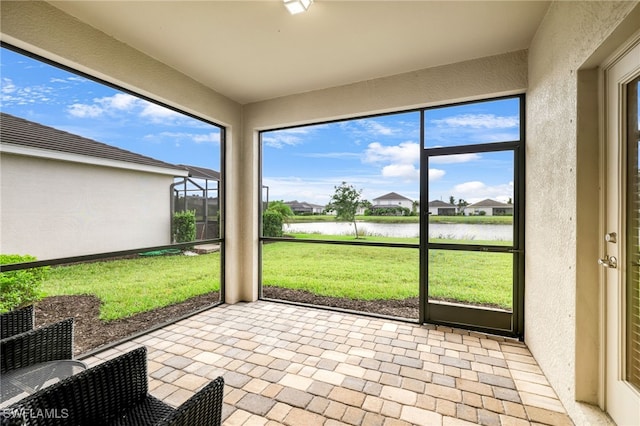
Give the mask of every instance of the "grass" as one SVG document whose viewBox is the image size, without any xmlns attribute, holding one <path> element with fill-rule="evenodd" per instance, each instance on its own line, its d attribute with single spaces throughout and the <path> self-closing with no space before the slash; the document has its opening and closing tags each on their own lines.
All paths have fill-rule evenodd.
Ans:
<svg viewBox="0 0 640 426">
<path fill-rule="evenodd" d="M 417 296 L 418 286 L 418 249 L 345 246 L 337 245 L 302 244 L 280 242 L 266 245 L 263 250 L 263 285 L 310 291 L 316 295 L 365 300 L 403 299 Z"/>
<path fill-rule="evenodd" d="M 57 267 L 52 268 L 48 278 L 42 283 L 45 296 L 91 294 L 101 299 L 100 319 L 113 320 L 183 301 L 189 298 L 220 289 L 220 253 L 196 256 L 162 256 L 99 262 Z"/>
<path fill-rule="evenodd" d="M 476 224 L 503 224 L 507 225 L 513 223 L 513 216 L 437 216 L 429 215 L 429 223 L 453 223 Z M 357 221 L 377 223 L 419 223 L 421 216 L 367 216 L 361 215 L 356 217 Z M 329 215 L 310 215 L 308 216 L 295 216 L 287 218 L 289 223 L 322 222 L 336 222 L 335 216 Z"/>
<path fill-rule="evenodd" d="M 310 291 L 317 295 L 365 300 L 383 300 L 419 297 L 419 251 L 411 248 L 400 248 L 286 243 L 279 242 L 266 245 L 263 250 L 263 285 Z M 429 250 L 429 298 L 479 304 L 511 309 L 512 300 L 512 255 L 497 253 Z"/>
<path fill-rule="evenodd" d="M 265 245 L 263 251 L 263 285 L 310 291 L 322 296 L 368 300 L 403 299 L 419 296 L 419 250 L 411 247 L 403 248 L 278 242 Z M 91 294 L 102 300 L 100 318 L 108 321 L 184 301 L 189 298 L 220 289 L 220 253 L 196 256 L 169 256 L 147 257 L 55 267 L 43 284 L 45 296 Z M 511 255 L 495 253 L 429 250 L 429 297 L 466 303 L 488 305 L 511 309 L 512 270 Z M 397 242 L 418 245 L 418 238 L 364 237 L 358 241 Z M 294 238 L 356 241 L 353 236 L 331 236 L 316 234 L 295 234 Z M 439 243 L 447 240 L 432 240 Z M 468 241 L 477 244 L 483 241 Z"/>
</svg>

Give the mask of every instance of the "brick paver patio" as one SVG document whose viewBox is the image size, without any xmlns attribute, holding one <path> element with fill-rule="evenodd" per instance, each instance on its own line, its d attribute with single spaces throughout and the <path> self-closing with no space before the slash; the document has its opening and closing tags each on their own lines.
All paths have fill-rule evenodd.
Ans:
<svg viewBox="0 0 640 426">
<path fill-rule="evenodd" d="M 573 424 L 525 345 L 521 342 L 464 330 L 415 324 L 263 301 L 217 307 L 84 360 L 91 366 L 141 345 L 148 347 L 148 373 L 151 394 L 174 406 L 181 404 L 211 379 L 223 374 L 225 380 L 223 416 L 225 425 L 403 425 L 516 425 L 539 424 L 566 425 Z"/>
</svg>

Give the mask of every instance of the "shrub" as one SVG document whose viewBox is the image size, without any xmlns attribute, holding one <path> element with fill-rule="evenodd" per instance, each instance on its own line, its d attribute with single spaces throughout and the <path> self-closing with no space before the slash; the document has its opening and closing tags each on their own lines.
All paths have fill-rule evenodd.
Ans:
<svg viewBox="0 0 640 426">
<path fill-rule="evenodd" d="M 370 208 L 365 211 L 365 215 L 370 216 L 410 216 L 411 212 L 408 208 L 399 206 L 392 206 L 388 207 L 380 207 Z"/>
<path fill-rule="evenodd" d="M 283 219 L 282 215 L 278 212 L 273 210 L 266 210 L 263 214 L 263 237 L 279 237 L 283 236 L 282 225 L 283 227 Z"/>
<path fill-rule="evenodd" d="M 40 288 L 41 283 L 46 277 L 49 271 L 49 267 L 41 267 L 5 272 L 0 272 L 0 313 L 6 312 L 16 308 L 28 305 L 42 298 L 42 294 Z M 28 255 L 6 254 L 0 256 L 0 265 L 34 261 L 35 257 Z"/>
<path fill-rule="evenodd" d="M 173 235 L 175 243 L 180 243 L 194 241 L 196 236 L 196 230 L 195 209 L 182 212 L 175 212 L 173 218 Z"/>
</svg>

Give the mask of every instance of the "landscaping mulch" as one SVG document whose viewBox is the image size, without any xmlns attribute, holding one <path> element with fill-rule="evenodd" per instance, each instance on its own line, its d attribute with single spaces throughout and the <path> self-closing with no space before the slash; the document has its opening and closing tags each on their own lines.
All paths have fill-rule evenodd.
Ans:
<svg viewBox="0 0 640 426">
<path fill-rule="evenodd" d="M 142 313 L 126 318 L 107 322 L 99 319 L 100 300 L 96 296 L 86 295 L 54 296 L 45 298 L 38 302 L 35 309 L 36 327 L 47 325 L 71 317 L 75 317 L 74 342 L 76 356 L 99 347 L 122 339 L 160 324 L 177 319 L 189 313 L 213 304 L 219 300 L 219 292 L 213 292 L 189 299 L 184 302 Z M 418 298 L 400 300 L 367 301 L 318 296 L 309 292 L 272 287 L 264 287 L 263 296 L 267 298 L 324 306 L 412 319 L 418 319 Z"/>
</svg>

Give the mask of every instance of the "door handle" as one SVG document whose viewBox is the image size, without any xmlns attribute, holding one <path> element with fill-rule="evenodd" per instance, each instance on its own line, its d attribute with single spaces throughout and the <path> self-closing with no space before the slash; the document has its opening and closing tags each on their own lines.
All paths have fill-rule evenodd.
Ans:
<svg viewBox="0 0 640 426">
<path fill-rule="evenodd" d="M 617 261 L 616 257 L 607 255 L 603 258 L 598 259 L 598 264 L 604 267 L 613 269 L 617 268 Z"/>
</svg>

